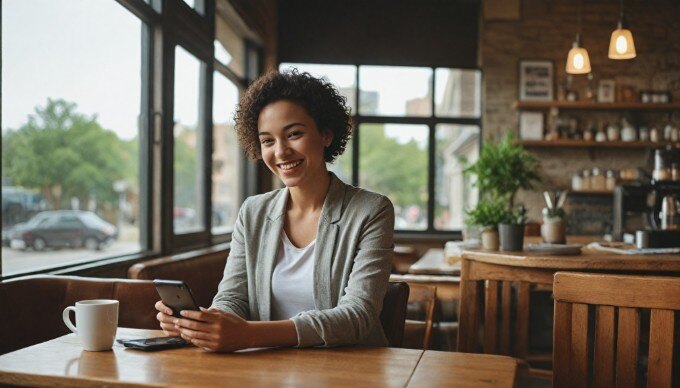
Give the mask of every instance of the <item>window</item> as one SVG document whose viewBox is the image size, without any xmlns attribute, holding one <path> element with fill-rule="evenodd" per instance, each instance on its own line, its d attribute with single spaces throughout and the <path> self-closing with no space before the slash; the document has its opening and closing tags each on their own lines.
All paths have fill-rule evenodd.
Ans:
<svg viewBox="0 0 680 388">
<path fill-rule="evenodd" d="M 136 253 L 146 249 L 139 227 L 148 213 L 140 179 L 147 174 L 140 162 L 140 134 L 143 129 L 143 66 L 140 54 L 147 25 L 115 1 L 66 0 L 40 1 L 2 1 L 2 272 L 3 276 Z M 58 231 L 43 235 L 41 221 L 50 223 L 57 229 L 63 225 L 54 217 L 48 217 L 52 212 L 65 209 L 87 211 L 115 229 L 115 238 L 109 245 L 93 251 L 84 248 L 86 236 Z"/>
<path fill-rule="evenodd" d="M 239 90 L 237 86 L 221 73 L 215 71 L 214 75 L 213 102 L 213 152 L 212 159 L 213 163 L 212 178 L 212 234 L 219 234 L 226 233 L 232 231 L 241 202 L 242 188 L 240 173 L 242 169 L 242 156 L 234 128 L 233 116 L 239 96 Z"/>
<path fill-rule="evenodd" d="M 481 71 L 474 69 L 460 69 L 416 67 L 327 65 L 284 63 L 279 68 L 283 70 L 293 67 L 319 77 L 324 77 L 334 84 L 352 107 L 358 106 L 358 112 L 353 108 L 357 134 L 343 155 L 329 168 L 343 180 L 386 195 L 392 200 L 395 208 L 395 229 L 402 232 L 419 233 L 430 233 L 459 231 L 463 228 L 465 211 L 476 205 L 478 194 L 463 171 L 467 163 L 473 163 L 478 157 L 481 133 Z"/>
</svg>

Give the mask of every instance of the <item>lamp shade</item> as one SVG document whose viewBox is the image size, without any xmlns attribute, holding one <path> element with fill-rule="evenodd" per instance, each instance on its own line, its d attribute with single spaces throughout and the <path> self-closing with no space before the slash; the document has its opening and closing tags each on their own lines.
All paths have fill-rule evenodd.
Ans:
<svg viewBox="0 0 680 388">
<path fill-rule="evenodd" d="M 627 29 L 619 27 L 612 32 L 610 42 L 608 56 L 611 59 L 631 59 L 636 57 L 636 52 L 632 33 Z"/>
<path fill-rule="evenodd" d="M 586 49 L 579 46 L 577 42 L 574 43 L 570 51 L 569 50 L 566 66 L 566 72 L 570 74 L 586 74 L 591 72 L 591 67 L 589 58 L 588 53 Z"/>
</svg>

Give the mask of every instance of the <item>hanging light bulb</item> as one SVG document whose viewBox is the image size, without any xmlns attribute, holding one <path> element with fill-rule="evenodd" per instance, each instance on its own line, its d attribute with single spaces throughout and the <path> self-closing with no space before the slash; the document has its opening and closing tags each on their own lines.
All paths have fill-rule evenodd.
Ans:
<svg viewBox="0 0 680 388">
<path fill-rule="evenodd" d="M 617 29 L 612 32 L 610 42 L 608 56 L 611 59 L 617 59 L 621 60 L 626 59 L 631 59 L 636 57 L 636 52 L 633 37 L 630 30 L 626 29 L 626 25 L 623 12 L 623 1 L 621 0 L 620 3 L 620 18 L 617 27 Z"/>
<path fill-rule="evenodd" d="M 579 7 L 578 22 L 578 30 L 576 37 L 568 54 L 566 65 L 566 72 L 570 74 L 586 74 L 591 72 L 591 67 L 588 53 L 585 48 L 581 47 L 581 36 L 580 32 L 581 18 L 581 7 Z"/>
<path fill-rule="evenodd" d="M 581 47 L 581 43 L 580 32 L 573 43 L 572 47 L 569 52 L 566 65 L 566 72 L 570 74 L 586 74 L 591 72 L 591 67 L 588 53 L 586 49 Z"/>
</svg>

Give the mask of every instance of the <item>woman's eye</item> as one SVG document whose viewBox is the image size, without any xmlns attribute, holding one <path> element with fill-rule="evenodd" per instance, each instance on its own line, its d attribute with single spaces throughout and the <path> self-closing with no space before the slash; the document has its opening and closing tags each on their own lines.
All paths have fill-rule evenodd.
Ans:
<svg viewBox="0 0 680 388">
<path fill-rule="evenodd" d="M 292 131 L 291 133 L 290 131 L 289 138 L 297 137 L 301 135 L 303 133 L 300 131 Z"/>
<path fill-rule="evenodd" d="M 272 143 L 274 141 L 271 139 L 262 139 L 261 142 L 262 145 L 267 145 Z"/>
</svg>

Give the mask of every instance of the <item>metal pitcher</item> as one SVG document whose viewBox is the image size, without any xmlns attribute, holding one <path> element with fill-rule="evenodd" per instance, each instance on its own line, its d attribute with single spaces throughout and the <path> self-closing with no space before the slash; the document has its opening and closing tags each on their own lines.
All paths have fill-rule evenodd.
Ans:
<svg viewBox="0 0 680 388">
<path fill-rule="evenodd" d="M 670 194 L 665 196 L 662 200 L 661 207 L 661 211 L 659 214 L 660 221 L 662 230 L 676 230 L 680 229 L 680 220 L 679 205 L 677 200 L 674 194 Z"/>
</svg>

